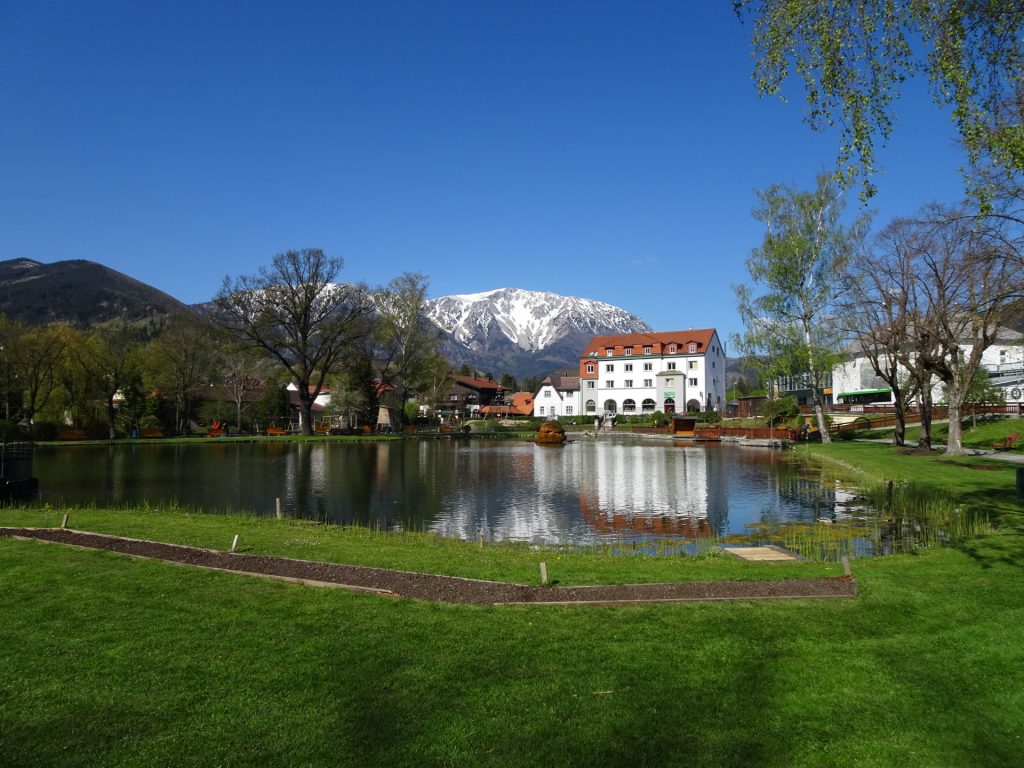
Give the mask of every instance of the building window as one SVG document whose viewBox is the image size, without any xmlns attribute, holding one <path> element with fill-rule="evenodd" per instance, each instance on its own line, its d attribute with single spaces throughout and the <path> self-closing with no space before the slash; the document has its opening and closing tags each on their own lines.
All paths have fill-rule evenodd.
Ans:
<svg viewBox="0 0 1024 768">
<path fill-rule="evenodd" d="M 627 388 L 631 388 L 633 385 L 633 380 L 627 378 L 624 382 L 624 386 Z"/>
<path fill-rule="evenodd" d="M 586 388 L 595 388 L 595 381 L 589 379 L 586 383 Z"/>
<path fill-rule="evenodd" d="M 689 378 L 688 381 L 689 386 L 697 386 L 698 384 L 698 379 L 696 378 Z"/>
<path fill-rule="evenodd" d="M 673 387 L 674 385 L 674 378 L 668 378 L 666 379 L 665 380 L 665 386 L 668 387 Z"/>
<path fill-rule="evenodd" d="M 591 374 L 595 372 L 595 367 L 593 363 L 588 363 L 586 367 L 586 373 Z"/>
<path fill-rule="evenodd" d="M 652 352 L 652 347 L 648 346 L 644 346 L 644 354 L 649 356 Z"/>
<path fill-rule="evenodd" d="M 643 370 L 646 371 L 652 371 L 653 369 L 653 364 L 651 363 L 644 363 Z"/>
<path fill-rule="evenodd" d="M 613 349 L 606 349 L 606 356 L 610 357 L 613 356 Z"/>
<path fill-rule="evenodd" d="M 644 379 L 643 382 L 643 386 L 646 387 L 652 387 L 653 385 L 653 380 L 651 379 Z"/>
<path fill-rule="evenodd" d="M 690 360 L 692 361 L 688 361 L 688 368 L 692 370 L 697 369 L 699 365 L 698 361 L 694 360 Z"/>
<path fill-rule="evenodd" d="M 665 398 L 663 412 L 667 414 L 668 413 L 675 413 L 675 403 L 674 398 Z"/>
<path fill-rule="evenodd" d="M 677 348 L 675 344 L 671 344 L 668 348 L 668 353 L 671 354 L 675 354 L 677 350 Z"/>
<path fill-rule="evenodd" d="M 689 352 L 694 354 L 697 350 L 697 346 L 694 342 L 689 345 Z"/>
<path fill-rule="evenodd" d="M 550 398 L 552 393 L 550 389 L 546 390 L 545 389 L 544 396 L 546 398 Z"/>
<path fill-rule="evenodd" d="M 605 384 L 606 389 L 607 388 L 614 388 L 615 384 L 614 385 L 614 380 L 607 380 Z"/>
<path fill-rule="evenodd" d="M 632 354 L 632 348 L 626 348 L 623 353 L 627 356 L 631 356 Z"/>
<path fill-rule="evenodd" d="M 458 394 L 451 394 L 450 396 L 450 400 L 454 402 L 458 402 L 459 398 Z"/>
<path fill-rule="evenodd" d="M 642 405 L 642 413 L 653 413 L 655 409 L 656 405 L 655 400 L 648 398 L 643 400 Z"/>
<path fill-rule="evenodd" d="M 606 367 L 606 372 L 610 372 L 608 373 L 614 372 L 614 364 L 607 364 Z"/>
<path fill-rule="evenodd" d="M 607 399 L 604 404 L 604 409 L 605 413 L 611 414 L 615 414 L 617 411 L 617 406 L 615 401 L 611 399 Z"/>
<path fill-rule="evenodd" d="M 676 363 L 674 362 L 668 362 L 667 365 L 667 369 L 670 370 L 676 370 Z"/>
<path fill-rule="evenodd" d="M 585 405 L 586 413 L 594 413 L 596 410 L 596 404 L 594 400 L 588 400 Z"/>
<path fill-rule="evenodd" d="M 545 415 L 545 407 L 543 406 L 541 406 L 539 410 L 539 415 L 541 415 L 541 416 Z"/>
<path fill-rule="evenodd" d="M 622 409 L 624 413 L 634 413 L 636 409 L 635 401 L 631 399 L 626 399 L 623 403 L 623 407 Z"/>
<path fill-rule="evenodd" d="M 630 372 L 634 369 L 632 364 L 625 364 L 625 371 Z"/>
</svg>

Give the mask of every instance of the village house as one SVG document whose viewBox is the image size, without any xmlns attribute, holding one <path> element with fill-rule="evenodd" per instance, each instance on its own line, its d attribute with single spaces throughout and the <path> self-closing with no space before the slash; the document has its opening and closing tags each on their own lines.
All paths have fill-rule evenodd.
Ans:
<svg viewBox="0 0 1024 768">
<path fill-rule="evenodd" d="M 505 397 L 509 390 L 505 387 L 494 381 L 488 379 L 457 375 L 452 375 L 450 380 L 449 390 L 444 403 L 439 403 L 439 410 L 456 413 L 461 416 L 476 416 L 484 406 L 505 405 Z"/>
<path fill-rule="evenodd" d="M 533 406 L 533 415 L 539 417 L 550 418 L 579 416 L 583 414 L 580 397 L 580 377 L 576 375 L 570 375 L 565 373 L 551 375 L 545 378 L 534 399 Z"/>
<path fill-rule="evenodd" d="M 725 398 L 726 355 L 715 329 L 692 330 L 601 336 L 594 337 L 584 351 L 580 361 L 580 398 L 584 415 L 638 414 L 659 411 L 666 413 L 723 409 Z"/>
</svg>

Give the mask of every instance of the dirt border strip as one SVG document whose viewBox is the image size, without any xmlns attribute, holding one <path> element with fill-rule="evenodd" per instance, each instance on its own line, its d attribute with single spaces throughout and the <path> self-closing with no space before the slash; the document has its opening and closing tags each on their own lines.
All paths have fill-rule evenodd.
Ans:
<svg viewBox="0 0 1024 768">
<path fill-rule="evenodd" d="M 632 584 L 561 587 L 516 584 L 304 560 L 233 553 L 68 529 L 0 528 L 0 537 L 39 541 L 89 549 L 100 549 L 139 558 L 151 559 L 210 570 L 270 578 L 309 586 L 338 588 L 381 595 L 447 603 L 504 606 L 518 605 L 581 606 L 601 606 L 710 601 L 778 599 L 852 598 L 857 596 L 857 583 L 852 577 L 763 581 L 720 581 L 665 584 Z"/>
</svg>

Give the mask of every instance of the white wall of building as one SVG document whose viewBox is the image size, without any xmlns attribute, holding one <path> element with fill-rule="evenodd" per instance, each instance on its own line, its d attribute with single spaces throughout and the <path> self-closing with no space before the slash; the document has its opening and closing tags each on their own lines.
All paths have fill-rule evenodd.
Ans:
<svg viewBox="0 0 1024 768">
<path fill-rule="evenodd" d="M 549 384 L 545 384 L 535 395 L 533 415 L 537 417 L 564 416 L 572 417 L 581 415 L 580 396 L 579 390 L 564 389 L 559 390 Z"/>
</svg>

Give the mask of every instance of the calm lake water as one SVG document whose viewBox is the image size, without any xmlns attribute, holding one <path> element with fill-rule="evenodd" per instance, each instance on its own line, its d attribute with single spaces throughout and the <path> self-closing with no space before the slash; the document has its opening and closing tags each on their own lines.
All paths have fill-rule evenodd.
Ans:
<svg viewBox="0 0 1024 768">
<path fill-rule="evenodd" d="M 142 445 L 38 447 L 33 472 L 39 479 L 44 501 L 173 504 L 213 511 L 239 510 L 272 515 L 277 496 L 289 516 L 394 529 L 425 530 L 463 539 L 520 540 L 552 544 L 583 544 L 662 537 L 685 538 L 748 532 L 750 526 L 812 521 L 844 515 L 852 494 L 824 480 L 821 471 L 803 466 L 777 451 L 712 444 L 675 443 L 609 438 L 601 441 L 581 440 L 556 449 L 509 441 L 397 441 L 379 442 L 146 444 Z"/>
</svg>

